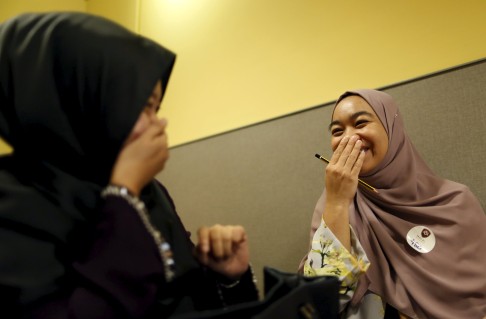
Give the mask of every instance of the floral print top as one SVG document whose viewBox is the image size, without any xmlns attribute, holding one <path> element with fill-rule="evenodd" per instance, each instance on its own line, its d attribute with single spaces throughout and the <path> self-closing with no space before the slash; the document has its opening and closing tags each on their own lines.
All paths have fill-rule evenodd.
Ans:
<svg viewBox="0 0 486 319">
<path fill-rule="evenodd" d="M 309 276 L 330 275 L 339 277 L 341 282 L 340 297 L 340 308 L 341 318 L 354 319 L 364 319 L 368 318 L 379 319 L 384 317 L 385 305 L 380 297 L 371 293 L 366 294 L 358 307 L 351 307 L 349 303 L 357 286 L 359 277 L 365 273 L 370 265 L 369 261 L 351 226 L 351 253 L 345 248 L 323 221 L 322 221 L 315 233 L 311 244 L 311 248 L 304 266 L 304 275 Z"/>
</svg>

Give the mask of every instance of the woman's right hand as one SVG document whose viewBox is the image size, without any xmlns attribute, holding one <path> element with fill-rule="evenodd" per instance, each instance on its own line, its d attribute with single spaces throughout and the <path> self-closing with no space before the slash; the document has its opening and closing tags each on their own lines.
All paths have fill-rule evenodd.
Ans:
<svg viewBox="0 0 486 319">
<path fill-rule="evenodd" d="M 351 249 L 351 239 L 349 227 L 349 207 L 357 190 L 358 178 L 359 173 L 364 160 L 365 154 L 361 149 L 362 143 L 356 135 L 349 137 L 343 137 L 335 151 L 329 163 L 326 168 L 326 202 L 322 218 L 326 224 L 336 237 L 349 252 Z"/>
<path fill-rule="evenodd" d="M 142 134 L 135 139 L 129 142 L 122 148 L 114 165 L 111 178 L 110 183 L 126 187 L 129 191 L 138 196 L 145 185 L 147 185 L 163 168 L 169 156 L 168 143 L 167 135 L 165 131 L 167 124 L 165 118 L 152 122 Z"/>
<path fill-rule="evenodd" d="M 361 151 L 362 142 L 357 135 L 343 137 L 338 146 L 334 152 L 329 164 L 326 166 L 326 201 L 335 204 L 341 204 L 348 207 L 352 200 L 356 192 L 358 184 L 358 176 L 365 157 L 365 153 Z"/>
</svg>

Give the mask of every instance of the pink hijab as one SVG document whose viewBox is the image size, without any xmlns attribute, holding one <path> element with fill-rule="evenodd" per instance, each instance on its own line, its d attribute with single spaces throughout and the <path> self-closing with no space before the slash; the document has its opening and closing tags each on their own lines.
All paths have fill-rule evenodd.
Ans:
<svg viewBox="0 0 486 319">
<path fill-rule="evenodd" d="M 390 95 L 380 91 L 366 89 L 345 92 L 335 104 L 350 95 L 362 96 L 374 110 L 384 126 L 389 138 L 389 149 L 383 161 L 367 175 L 359 177 L 379 190 L 379 195 L 359 188 L 350 209 L 350 222 L 371 263 L 366 275 L 361 278 L 352 302 L 356 306 L 367 291 L 373 292 L 404 314 L 412 318 L 472 318 L 482 318 L 486 313 L 486 216 L 478 200 L 465 185 L 441 178 L 433 173 L 414 147 L 405 131 L 402 119 L 397 106 Z M 417 252 L 407 242 L 406 235 L 414 226 L 426 226 L 435 236 L 435 247 L 428 253 Z M 312 235 L 320 222 L 325 202 L 325 191 L 317 203 L 313 218 Z"/>
</svg>

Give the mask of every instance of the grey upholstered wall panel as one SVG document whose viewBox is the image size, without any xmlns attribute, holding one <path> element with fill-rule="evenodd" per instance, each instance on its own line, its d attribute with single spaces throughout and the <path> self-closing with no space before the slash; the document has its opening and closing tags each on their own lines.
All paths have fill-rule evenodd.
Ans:
<svg viewBox="0 0 486 319">
<path fill-rule="evenodd" d="M 333 102 L 309 110 L 174 148 L 165 170 L 158 177 L 168 188 L 176 203 L 178 211 L 189 230 L 193 232 L 201 225 L 210 225 L 214 223 L 241 224 L 246 227 L 250 238 L 251 258 L 258 277 L 262 275 L 262 266 L 267 265 L 287 271 L 295 271 L 300 260 L 307 250 L 310 219 L 316 202 L 322 191 L 324 178 L 324 164 L 313 156 L 317 152 L 330 156 L 328 125 Z M 485 160 L 486 152 L 484 132 L 486 120 L 486 62 L 482 61 L 384 89 L 397 100 L 405 120 L 406 127 L 416 146 L 430 165 L 439 175 L 469 185 L 486 208 Z"/>
</svg>

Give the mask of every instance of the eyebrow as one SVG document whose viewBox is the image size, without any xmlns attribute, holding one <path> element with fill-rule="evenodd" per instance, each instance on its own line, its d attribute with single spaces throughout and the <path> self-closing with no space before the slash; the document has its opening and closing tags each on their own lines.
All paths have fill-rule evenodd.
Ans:
<svg viewBox="0 0 486 319">
<path fill-rule="evenodd" d="M 352 114 L 350 118 L 354 120 L 360 116 L 362 115 L 366 115 L 372 117 L 373 117 L 373 114 L 369 112 L 365 111 L 360 111 L 353 114 Z M 340 121 L 336 120 L 334 121 L 333 121 L 329 124 L 328 129 L 330 131 L 333 125 L 337 125 L 341 123 Z"/>
</svg>

